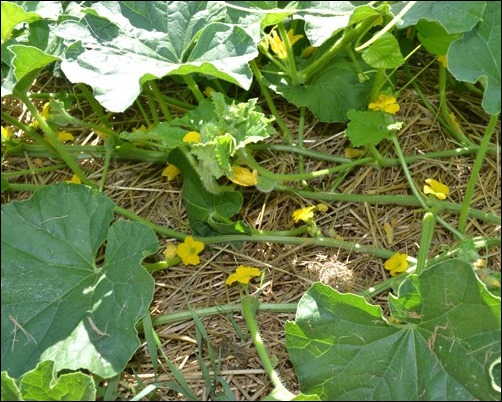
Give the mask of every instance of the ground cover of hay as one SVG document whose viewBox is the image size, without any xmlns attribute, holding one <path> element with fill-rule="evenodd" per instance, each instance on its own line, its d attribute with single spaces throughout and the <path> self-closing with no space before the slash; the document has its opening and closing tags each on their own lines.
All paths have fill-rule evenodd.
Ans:
<svg viewBox="0 0 502 402">
<path fill-rule="evenodd" d="M 296 303 L 313 282 L 320 281 L 344 292 L 360 292 L 388 278 L 382 259 L 343 250 L 310 246 L 246 243 L 205 247 L 199 266 L 176 266 L 168 270 L 154 273 L 156 286 L 151 311 L 153 317 L 174 312 L 239 302 L 238 286 L 227 287 L 224 280 L 239 265 L 255 266 L 266 272 L 260 301 L 270 303 Z M 418 208 L 392 205 L 349 204 L 334 201 L 326 212 L 317 214 L 317 223 L 323 234 L 417 256 L 423 214 Z M 117 204 L 157 224 L 190 233 L 180 192 L 182 178 L 169 182 L 161 175 L 164 165 L 127 161 L 113 160 L 106 182 L 105 192 Z M 231 385 L 236 400 L 260 400 L 272 390 L 251 342 L 241 340 L 230 319 L 225 314 L 201 318 L 216 350 L 221 350 L 222 369 L 220 373 Z M 409 89 L 400 95 L 401 109 L 397 116 L 408 128 L 398 136 L 405 156 L 456 148 L 454 141 L 440 126 L 413 90 Z M 316 203 L 296 196 L 273 192 L 265 194 L 252 189 L 244 189 L 245 203 L 240 217 L 254 228 L 266 230 L 286 230 L 294 225 L 291 214 L 294 210 Z M 165 353 L 182 371 L 188 383 L 200 400 L 207 398 L 207 390 L 196 357 L 195 325 L 192 319 L 156 327 Z M 409 166 L 415 182 L 420 186 L 428 178 L 433 178 L 450 186 L 450 201 L 461 203 L 470 174 L 475 154 L 440 160 L 422 160 Z M 336 189 L 346 194 L 411 194 L 402 169 L 397 166 L 382 168 L 368 166 L 354 169 Z M 294 313 L 258 313 L 258 321 L 266 347 L 277 359 L 277 369 L 289 390 L 298 392 L 298 384 L 284 345 L 284 326 L 286 321 L 294 319 Z M 118 400 L 128 400 L 150 382 L 172 380 L 172 374 L 162 366 L 156 377 L 144 342 L 122 374 L 118 388 Z M 492 153 L 485 158 L 471 206 L 500 216 L 500 155 Z M 466 93 L 448 92 L 450 105 L 467 136 L 475 143 L 480 144 L 488 119 L 480 106 L 480 99 Z M 309 149 L 341 156 L 350 144 L 343 133 L 344 125 L 318 123 L 310 115 L 305 128 L 305 144 Z M 298 157 L 285 153 L 265 151 L 257 156 L 263 166 L 277 173 L 297 173 Z M 22 175 L 16 180 L 20 183 L 49 184 L 71 179 L 72 174 L 68 169 L 45 174 Z M 2 158 L 2 171 L 9 172 L 33 168 L 41 164 L 34 156 L 26 154 Z M 113 128 L 118 131 L 138 128 L 144 123 L 136 109 L 132 108 L 125 113 L 114 116 Z M 470 218 L 466 233 L 476 236 L 499 237 L 501 228 Z M 42 75 L 33 91 L 64 91 L 72 88 L 64 80 Z M 453 236 L 437 224 L 430 257 L 455 243 Z M 3 98 L 2 110 L 28 124 L 32 117 L 14 98 Z M 281 112 L 294 136 L 297 132 L 299 110 L 276 97 Z M 80 162 L 91 180 L 100 181 L 104 161 L 88 159 Z M 101 140 L 93 131 L 68 129 L 76 137 L 75 144 L 98 144 Z M 480 250 L 489 268 L 500 271 L 500 249 Z M 329 190 L 338 178 L 334 175 L 309 181 L 310 189 Z M 157 390 L 155 400 L 184 400 L 183 396 L 167 388 Z M 305 159 L 306 172 L 331 167 L 326 162 Z M 7 193 L 2 195 L 2 203 L 29 198 L 30 193 Z M 87 119 L 95 119 L 88 106 L 83 104 L 71 112 Z M 437 89 L 425 88 L 430 102 L 438 108 Z M 162 87 L 169 96 L 177 97 L 180 89 L 167 84 Z M 457 225 L 458 214 L 444 214 L 443 218 L 453 226 Z M 159 238 L 161 248 L 156 259 L 161 261 L 163 248 L 174 239 Z M 500 123 L 490 143 L 500 148 Z M 232 319 L 245 332 L 244 320 L 240 314 L 233 314 Z M 372 300 L 385 309 L 387 295 L 383 294 Z M 393 155 L 388 144 L 383 143 L 378 147 L 383 154 Z M 41 158 L 42 166 L 49 166 L 59 161 Z M 385 234 L 384 222 L 392 226 L 394 235 Z M 251 284 L 250 292 L 257 291 L 257 284 Z M 279 134 L 269 142 L 280 142 Z"/>
</svg>

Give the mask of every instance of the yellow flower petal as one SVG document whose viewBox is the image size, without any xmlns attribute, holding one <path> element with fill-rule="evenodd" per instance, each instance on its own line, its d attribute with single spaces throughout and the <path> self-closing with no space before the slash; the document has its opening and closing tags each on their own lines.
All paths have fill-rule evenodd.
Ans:
<svg viewBox="0 0 502 402">
<path fill-rule="evenodd" d="M 448 186 L 445 185 L 433 179 L 428 179 L 424 181 L 429 185 L 424 185 L 424 186 L 423 190 L 424 194 L 432 194 L 438 198 L 438 199 L 443 200 L 447 197 L 450 191 Z"/>
<path fill-rule="evenodd" d="M 59 132 L 58 130 L 56 134 L 59 141 L 63 142 L 68 141 L 74 141 L 74 136 L 70 133 L 69 132 L 60 130 Z"/>
<path fill-rule="evenodd" d="M 163 253 L 166 260 L 167 259 L 171 259 L 177 256 L 177 250 L 178 246 L 174 244 L 168 244 L 166 247 L 166 248 Z"/>
<path fill-rule="evenodd" d="M 272 51 L 281 59 L 287 59 L 287 53 L 285 44 L 274 29 L 267 37 L 268 42 Z M 287 33 L 288 39 L 291 46 L 304 36 L 300 34 L 295 36 L 293 29 L 290 29 Z"/>
<path fill-rule="evenodd" d="M 206 94 L 206 97 L 210 98 L 212 94 L 212 93 L 217 92 L 213 88 L 208 86 L 208 88 L 207 86 L 203 92 L 205 96 Z"/>
<path fill-rule="evenodd" d="M 294 35 L 294 33 L 293 29 L 290 29 L 287 33 L 289 41 L 291 46 L 303 37 L 303 35 L 302 34 Z"/>
<path fill-rule="evenodd" d="M 188 143 L 200 143 L 201 141 L 201 134 L 195 131 L 189 131 L 183 138 L 183 142 Z"/>
<path fill-rule="evenodd" d="M 400 105 L 396 102 L 396 98 L 382 93 L 378 97 L 377 101 L 373 102 L 368 105 L 368 108 L 375 111 L 380 110 L 388 113 L 393 114 L 397 113 L 400 109 Z"/>
<path fill-rule="evenodd" d="M 437 57 L 438 62 L 440 62 L 443 66 L 445 68 L 449 67 L 448 66 L 448 62 L 447 57 L 446 55 L 441 55 Z"/>
<path fill-rule="evenodd" d="M 385 261 L 384 265 L 385 269 L 390 271 L 391 276 L 395 276 L 399 273 L 406 271 L 408 268 L 408 264 L 407 260 L 408 256 L 404 253 L 397 252 L 389 259 Z"/>
<path fill-rule="evenodd" d="M 230 274 L 228 278 L 227 278 L 225 282 L 228 286 L 234 283 L 234 282 L 238 282 L 247 285 L 252 277 L 256 277 L 261 275 L 260 269 L 253 267 L 246 266 L 240 265 L 242 266 L 237 267 L 235 273 Z"/>
<path fill-rule="evenodd" d="M 362 149 L 349 148 L 345 148 L 344 150 L 344 154 L 346 158 L 350 158 L 351 159 L 356 158 L 362 156 L 366 153 L 366 151 Z"/>
<path fill-rule="evenodd" d="M 287 58 L 287 54 L 285 45 L 274 29 L 267 37 L 270 47 L 273 53 L 275 53 L 280 59 L 284 59 Z"/>
<path fill-rule="evenodd" d="M 316 205 L 316 209 L 321 212 L 327 212 L 329 210 L 329 206 L 328 205 L 323 203 L 320 203 Z"/>
<path fill-rule="evenodd" d="M 163 170 L 161 175 L 167 177 L 167 180 L 170 181 L 174 180 L 181 172 L 181 170 L 175 166 L 170 164 L 168 164 Z"/>
<path fill-rule="evenodd" d="M 232 166 L 232 170 L 235 176 L 229 178 L 232 182 L 241 186 L 255 186 L 258 181 L 257 171 L 255 169 L 251 172 L 248 168 L 237 166 Z"/>
<path fill-rule="evenodd" d="M 313 211 L 315 208 L 315 206 L 311 206 L 304 208 L 295 210 L 292 215 L 294 222 L 298 222 L 301 220 L 305 222 L 306 222 L 314 217 L 314 213 Z"/>
<path fill-rule="evenodd" d="M 303 50 L 301 54 L 301 58 L 308 58 L 318 50 L 318 48 L 313 46 L 309 46 Z"/>
<path fill-rule="evenodd" d="M 14 130 L 10 126 L 8 127 L 1 126 L 1 140 L 2 142 L 10 140 L 12 138 Z"/>
<path fill-rule="evenodd" d="M 200 263 L 200 259 L 198 254 L 204 250 L 204 245 L 202 242 L 194 240 L 192 236 L 187 236 L 184 241 L 184 243 L 179 244 L 176 251 L 177 255 L 182 259 L 183 264 L 188 265 L 196 265 Z"/>
<path fill-rule="evenodd" d="M 71 184 L 81 184 L 81 181 L 79 177 L 78 177 L 75 173 L 70 180 L 66 180 L 65 182 Z"/>
<path fill-rule="evenodd" d="M 40 116 L 41 116 L 43 120 L 47 120 L 50 110 L 50 106 L 49 102 L 48 102 L 44 104 L 41 113 L 40 111 Z M 34 120 L 32 124 L 32 127 L 36 128 L 39 127 L 39 122 L 36 120 Z"/>
</svg>

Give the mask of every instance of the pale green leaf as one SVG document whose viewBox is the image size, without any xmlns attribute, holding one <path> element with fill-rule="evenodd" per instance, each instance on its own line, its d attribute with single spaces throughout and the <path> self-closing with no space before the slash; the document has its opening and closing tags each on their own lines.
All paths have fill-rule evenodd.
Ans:
<svg viewBox="0 0 502 402">
<path fill-rule="evenodd" d="M 20 391 L 24 400 L 43 401 L 86 401 L 95 400 L 96 394 L 96 389 L 94 381 L 92 377 L 81 372 L 68 373 L 57 376 L 53 361 L 43 361 L 37 365 L 35 369 L 24 374 L 20 381 Z"/>
<path fill-rule="evenodd" d="M 385 33 L 362 52 L 362 59 L 369 65 L 378 69 L 393 69 L 399 67 L 404 63 L 404 59 L 401 53 L 398 41 L 391 33 Z"/>
<path fill-rule="evenodd" d="M 11 33 L 14 28 L 23 22 L 28 24 L 37 20 L 41 18 L 40 15 L 34 12 L 29 12 L 25 11 L 22 7 L 12 2 L 8 1 L 1 1 L 1 35 L 2 43 L 8 39 L 9 39 Z"/>
<path fill-rule="evenodd" d="M 448 34 L 465 32 L 471 30 L 482 18 L 487 2 L 483 1 L 417 1 L 411 8 L 401 19 L 397 24 L 397 28 L 404 28 L 415 25 L 422 19 L 424 20 L 436 22 L 443 26 Z M 395 16 L 405 6 L 407 2 L 397 2 L 390 7 Z"/>
<path fill-rule="evenodd" d="M 21 45 L 15 44 L 9 46 L 8 50 L 12 55 L 11 61 L 12 65 L 6 77 L 2 82 L 2 97 L 11 94 L 15 91 L 22 92 L 27 92 L 33 82 L 43 68 L 55 61 L 59 60 L 59 58 L 48 54 L 41 50 L 33 46 Z"/>
<path fill-rule="evenodd" d="M 10 375 L 18 376 L 33 368 L 41 360 L 55 360 L 56 370 L 85 368 L 106 379 L 121 372 L 139 345 L 135 324 L 145 314 L 153 295 L 153 279 L 140 264 L 143 258 L 157 250 L 158 243 L 153 230 L 137 223 L 120 221 L 108 227 L 113 215 L 113 202 L 101 193 L 97 193 L 85 186 L 61 183 L 41 188 L 28 201 L 8 203 L 2 207 L 2 312 L 2 370 L 7 370 Z M 97 265 L 95 257 L 106 239 L 105 261 Z"/>
<path fill-rule="evenodd" d="M 172 74 L 181 75 L 198 73 L 219 78 L 248 89 L 252 81 L 252 74 L 248 62 L 258 55 L 254 40 L 240 26 L 219 22 L 225 18 L 225 8 L 215 2 L 152 1 L 148 2 L 135 1 L 119 2 L 96 2 L 81 21 L 66 20 L 59 25 L 56 34 L 64 38 L 69 46 L 60 67 L 71 82 L 84 82 L 92 87 L 97 100 L 108 109 L 115 112 L 121 112 L 131 105 L 141 91 L 141 85 L 146 81 Z"/>
<path fill-rule="evenodd" d="M 328 39 L 335 34 L 348 26 L 350 17 L 355 7 L 350 1 L 298 1 L 298 8 L 299 12 L 292 17 L 296 19 L 300 18 L 305 21 L 305 33 L 312 46 L 319 46 Z M 307 12 L 302 12 L 304 10 Z"/>
<path fill-rule="evenodd" d="M 19 401 L 23 400 L 21 392 L 18 387 L 16 383 L 15 379 L 11 378 L 6 371 L 1 371 L 1 379 L 0 383 L 1 395 L 2 401 Z"/>
<path fill-rule="evenodd" d="M 501 2 L 488 2 L 483 19 L 473 30 L 465 33 L 461 39 L 451 43 L 448 53 L 448 69 L 457 80 L 474 83 L 478 81 L 483 85 L 485 92 L 482 102 L 482 106 L 486 112 L 493 115 L 500 113 L 501 107 Z"/>
</svg>

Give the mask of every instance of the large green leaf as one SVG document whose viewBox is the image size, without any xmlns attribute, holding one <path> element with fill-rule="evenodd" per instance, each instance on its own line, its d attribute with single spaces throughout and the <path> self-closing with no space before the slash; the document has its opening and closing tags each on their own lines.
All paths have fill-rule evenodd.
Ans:
<svg viewBox="0 0 502 402">
<path fill-rule="evenodd" d="M 171 74 L 188 74 L 196 72 L 219 78 L 248 89 L 252 81 L 252 72 L 247 63 L 258 55 L 255 42 L 241 27 L 219 21 L 225 18 L 225 8 L 218 2 L 152 1 L 105 1 L 94 3 L 86 16 L 79 21 L 66 20 L 61 23 L 56 31 L 69 45 L 61 66 L 67 77 L 73 82 L 84 82 L 92 87 L 97 100 L 108 109 L 115 112 L 122 112 L 136 99 L 144 82 Z"/>
<path fill-rule="evenodd" d="M 328 66 L 319 73 L 306 85 L 295 86 L 284 79 L 280 79 L 278 75 L 270 68 L 271 73 L 265 76 L 270 82 L 269 86 L 276 92 L 298 107 L 307 106 L 321 122 L 348 122 L 347 111 L 351 109 L 360 110 L 366 108 L 370 91 L 373 84 L 374 74 L 368 80 L 361 82 L 359 72 L 353 62 L 340 57 L 331 61 Z M 361 59 L 360 66 L 363 70 L 370 69 Z"/>
<path fill-rule="evenodd" d="M 482 105 L 486 112 L 493 115 L 500 113 L 501 107 L 501 2 L 488 2 L 482 21 L 471 31 L 465 33 L 461 39 L 451 43 L 448 53 L 448 68 L 458 81 L 465 81 L 473 83 L 479 80 L 485 89 Z"/>
<path fill-rule="evenodd" d="M 136 223 L 121 221 L 109 226 L 113 216 L 113 202 L 107 197 L 84 186 L 61 183 L 42 188 L 27 201 L 10 203 L 2 207 L 1 263 L 2 267 L 1 313 L 2 323 L 2 369 L 17 377 L 33 368 L 41 360 L 54 360 L 56 370 L 85 368 L 104 378 L 112 377 L 123 369 L 139 345 L 135 324 L 145 314 L 153 296 L 153 278 L 139 265 L 143 258 L 157 250 L 159 244 L 152 229 Z M 106 239 L 105 261 L 99 265 L 95 260 L 98 250 Z"/>
<path fill-rule="evenodd" d="M 19 386 L 6 372 L 2 372 L 2 400 L 62 401 L 90 401 L 95 400 L 96 392 L 95 384 L 92 377 L 80 372 L 76 372 L 63 374 L 58 377 L 56 374 L 53 361 L 44 361 L 38 364 L 36 368 L 24 374 L 19 381 Z"/>
<path fill-rule="evenodd" d="M 448 34 L 465 32 L 471 30 L 482 18 L 487 2 L 483 1 L 424 1 L 420 2 L 416 2 L 412 7 L 401 19 L 396 26 L 399 28 L 405 28 L 409 26 L 416 25 L 421 19 L 440 23 L 445 29 Z M 391 11 L 396 15 L 406 4 L 406 2 L 398 2 L 391 6 Z"/>
<path fill-rule="evenodd" d="M 319 46 L 336 33 L 348 26 L 350 17 L 355 7 L 350 1 L 298 1 L 298 13 L 292 18 L 302 18 L 305 22 L 305 31 L 306 35 L 313 46 Z"/>
<path fill-rule="evenodd" d="M 328 286 L 315 283 L 300 301 L 295 322 L 288 322 L 286 326 L 286 345 L 300 382 L 301 392 L 311 394 L 319 394 L 322 400 L 500 400 L 500 393 L 492 385 L 492 367 L 500 357 L 500 298 L 493 296 L 479 280 L 470 265 L 460 260 L 449 260 L 431 267 L 419 276 L 414 274 L 405 279 L 398 289 L 397 296 L 390 295 L 389 302 L 392 315 L 402 323 L 393 325 L 384 318 L 380 307 L 368 304 L 364 298 L 351 294 L 342 294 Z"/>
</svg>

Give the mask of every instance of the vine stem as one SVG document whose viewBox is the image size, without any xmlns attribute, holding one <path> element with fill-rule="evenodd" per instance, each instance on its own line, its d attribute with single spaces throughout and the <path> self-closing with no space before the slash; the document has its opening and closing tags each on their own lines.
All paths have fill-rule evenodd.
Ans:
<svg viewBox="0 0 502 402">
<path fill-rule="evenodd" d="M 392 135 L 391 139 L 394 145 L 399 158 L 402 162 L 403 170 L 411 189 L 413 193 L 420 203 L 426 212 L 431 212 L 431 208 L 427 204 L 419 191 L 416 186 L 411 176 L 411 174 L 404 159 L 404 155 L 398 141 L 396 135 Z M 434 214 L 437 221 L 440 223 L 448 230 L 460 239 L 464 239 L 466 237 L 464 235 L 445 221 L 440 217 Z M 442 205 L 440 209 L 443 209 Z"/>
<path fill-rule="evenodd" d="M 256 313 L 258 306 L 258 299 L 252 296 L 246 296 L 241 297 L 242 311 L 247 326 L 256 349 L 261 360 L 264 368 L 275 389 L 274 392 L 279 393 L 284 400 L 291 400 L 295 395 L 284 387 L 279 376 L 274 367 L 267 352 L 259 331 L 259 328 L 256 319 Z"/>
<path fill-rule="evenodd" d="M 51 144 L 70 169 L 78 176 L 82 183 L 90 186 L 94 188 L 96 184 L 89 180 L 83 171 L 68 152 L 64 146 L 59 140 L 54 132 L 40 115 L 38 111 L 29 98 L 26 93 L 18 93 L 16 94 L 19 98 L 26 106 L 29 111 L 38 122 L 40 127 L 47 136 Z"/>
<path fill-rule="evenodd" d="M 494 131 L 499 118 L 499 114 L 491 116 L 489 123 L 484 135 L 474 163 L 470 177 L 467 186 L 461 208 L 458 225 L 458 229 L 461 233 L 465 233 L 469 208 L 470 203 L 474 192 L 475 187 L 488 146 L 489 142 Z"/>
<path fill-rule="evenodd" d="M 265 85 L 262 74 L 257 65 L 255 60 L 252 60 L 249 64 L 259 85 L 260 89 L 266 100 L 268 106 L 270 110 L 274 116 L 277 123 L 283 134 L 284 141 L 288 144 L 292 144 L 292 137 L 290 132 L 280 114 L 279 114 L 266 85 Z"/>
</svg>

